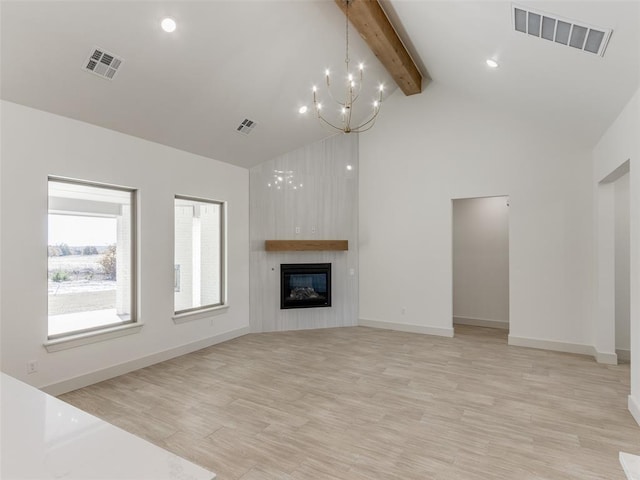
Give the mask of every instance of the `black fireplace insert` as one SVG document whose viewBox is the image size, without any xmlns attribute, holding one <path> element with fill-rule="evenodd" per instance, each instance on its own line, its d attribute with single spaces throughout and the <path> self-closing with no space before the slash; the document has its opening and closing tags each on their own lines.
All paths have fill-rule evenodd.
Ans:
<svg viewBox="0 0 640 480">
<path fill-rule="evenodd" d="M 281 309 L 324 307 L 331 307 L 331 263 L 319 263 L 314 264 L 281 264 Z"/>
</svg>

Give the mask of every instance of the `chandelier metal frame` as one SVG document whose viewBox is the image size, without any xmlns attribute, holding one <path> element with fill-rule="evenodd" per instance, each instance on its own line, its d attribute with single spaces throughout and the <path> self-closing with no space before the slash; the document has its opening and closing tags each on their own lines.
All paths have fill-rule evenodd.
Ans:
<svg viewBox="0 0 640 480">
<path fill-rule="evenodd" d="M 316 114 L 320 121 L 325 125 L 331 128 L 344 133 L 358 133 L 366 131 L 372 128 L 378 115 L 382 101 L 382 94 L 385 87 L 381 84 L 378 88 L 378 98 L 373 102 L 371 114 L 366 118 L 364 122 L 356 126 L 351 125 L 354 104 L 360 97 L 364 75 L 364 66 L 361 62 L 358 67 L 359 73 L 355 76 L 349 69 L 350 64 L 349 47 L 349 7 L 353 0 L 344 0 L 346 5 L 345 13 L 346 23 L 345 33 L 346 43 L 345 64 L 346 70 L 346 93 L 344 101 L 337 100 L 334 96 L 331 87 L 330 71 L 327 69 L 325 73 L 326 89 L 329 96 L 334 102 L 338 104 L 341 118 L 339 122 L 333 122 L 327 119 L 322 113 L 325 109 L 318 97 L 319 92 L 316 86 L 313 87 L 313 103 Z"/>
</svg>

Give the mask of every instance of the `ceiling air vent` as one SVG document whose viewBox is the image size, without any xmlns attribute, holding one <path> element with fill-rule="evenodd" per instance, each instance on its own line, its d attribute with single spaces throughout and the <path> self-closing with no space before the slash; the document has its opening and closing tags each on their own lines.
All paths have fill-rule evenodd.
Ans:
<svg viewBox="0 0 640 480">
<path fill-rule="evenodd" d="M 257 124 L 253 121 L 248 119 L 244 119 L 237 128 L 236 131 L 243 134 L 248 135 L 254 128 Z"/>
<path fill-rule="evenodd" d="M 512 17 L 514 29 L 519 32 L 560 44 L 576 48 L 586 52 L 603 56 L 613 29 L 598 27 L 560 17 L 556 15 L 536 11 L 520 5 L 513 4 Z"/>
<path fill-rule="evenodd" d="M 116 74 L 123 61 L 121 58 L 98 47 L 93 47 L 83 65 L 83 69 L 86 71 L 107 79 L 112 80 Z"/>
</svg>

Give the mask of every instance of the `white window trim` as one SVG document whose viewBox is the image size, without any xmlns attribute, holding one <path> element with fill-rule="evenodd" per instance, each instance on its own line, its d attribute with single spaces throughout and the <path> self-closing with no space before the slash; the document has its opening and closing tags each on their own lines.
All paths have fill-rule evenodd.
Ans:
<svg viewBox="0 0 640 480">
<path fill-rule="evenodd" d="M 228 242 L 227 234 L 228 202 L 226 201 L 210 199 L 195 196 L 174 194 L 174 207 L 176 199 L 214 204 L 219 204 L 221 211 L 221 220 L 220 224 L 221 230 L 220 244 L 221 266 L 220 278 L 221 286 L 221 296 L 219 304 L 200 306 L 202 307 L 193 307 L 185 310 L 175 311 L 175 299 L 174 302 L 174 312 L 172 317 L 175 324 L 180 324 L 210 316 L 222 313 L 217 311 L 228 309 L 228 289 L 227 291 L 228 279 L 227 275 L 228 267 L 228 252 L 227 248 Z M 174 251 L 175 249 L 175 230 L 174 232 Z M 175 216 L 174 218 L 174 227 L 175 225 Z"/>
<path fill-rule="evenodd" d="M 138 190 L 133 188 L 96 182 L 56 176 L 48 176 L 47 183 L 52 182 L 65 183 L 128 192 L 131 196 L 131 209 L 132 213 L 131 226 L 131 274 L 132 278 L 131 289 L 131 321 L 125 324 L 101 327 L 98 329 L 87 332 L 72 332 L 62 333 L 54 338 L 48 338 L 44 345 L 48 352 L 55 352 L 132 334 L 138 333 L 144 325 L 137 319 L 138 297 L 138 288 L 137 284 L 138 274 L 137 268 L 138 262 Z"/>
<path fill-rule="evenodd" d="M 100 330 L 69 335 L 64 337 L 46 341 L 43 345 L 49 353 L 60 351 L 99 342 L 111 339 L 138 333 L 144 325 L 138 321 L 138 322 L 104 328 Z"/>
<path fill-rule="evenodd" d="M 224 305 L 219 305 L 202 309 L 175 314 L 172 317 L 175 324 L 181 324 L 189 322 L 223 314 L 229 309 L 229 304 L 222 304 Z"/>
</svg>

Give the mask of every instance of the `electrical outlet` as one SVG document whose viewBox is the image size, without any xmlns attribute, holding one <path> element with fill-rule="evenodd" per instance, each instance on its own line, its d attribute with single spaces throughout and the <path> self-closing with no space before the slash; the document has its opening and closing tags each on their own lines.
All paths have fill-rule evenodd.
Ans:
<svg viewBox="0 0 640 480">
<path fill-rule="evenodd" d="M 37 372 L 38 370 L 38 364 L 37 360 L 32 360 L 27 362 L 27 374 L 32 374 Z"/>
<path fill-rule="evenodd" d="M 402 307 L 401 310 L 401 314 L 404 315 L 406 314 L 406 307 Z"/>
<path fill-rule="evenodd" d="M 296 226 L 295 228 L 295 232 L 296 234 L 300 234 L 301 230 L 299 226 Z"/>
<path fill-rule="evenodd" d="M 311 233 L 314 234 L 316 233 L 316 226 L 312 226 L 311 229 Z"/>
</svg>

